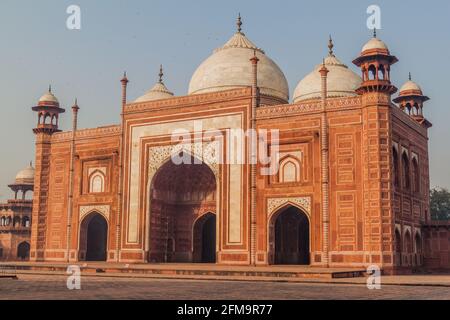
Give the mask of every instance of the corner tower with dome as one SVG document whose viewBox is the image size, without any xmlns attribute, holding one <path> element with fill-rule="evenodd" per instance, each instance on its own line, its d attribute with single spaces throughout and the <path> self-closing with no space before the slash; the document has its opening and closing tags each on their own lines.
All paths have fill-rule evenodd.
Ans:
<svg viewBox="0 0 450 320">
<path fill-rule="evenodd" d="M 359 73 L 336 56 L 330 37 L 326 58 L 307 75 L 300 75 L 290 103 L 289 83 L 278 65 L 242 31 L 242 20 L 239 15 L 236 31 L 227 42 L 201 63 L 192 76 L 186 94 L 175 95 L 164 83 L 162 66 L 157 83 L 139 98 L 127 98 L 128 77 L 122 78 L 122 98 L 116 109 L 122 120 L 120 124 L 90 129 L 77 130 L 78 106 L 74 106 L 73 130 L 65 132 L 58 129 L 58 117 L 64 111 L 51 91 L 32 109 L 38 113 L 36 132 L 36 164 L 30 260 L 52 262 L 100 261 L 127 263 L 209 263 L 250 266 L 297 265 L 330 268 L 362 268 L 377 264 L 387 273 L 408 272 L 414 269 L 431 267 L 436 260 L 436 252 L 426 244 L 433 241 L 436 233 L 431 227 L 428 192 L 429 188 L 428 131 L 432 124 L 426 119 L 425 103 L 428 99 L 417 84 L 409 80 L 394 99 L 397 89 L 391 80 L 391 68 L 398 60 L 378 37 L 371 38 L 354 61 Z M 257 151 L 273 162 L 249 162 L 253 143 L 250 139 L 240 140 L 233 134 L 250 130 L 270 133 L 278 138 Z M 277 169 L 265 175 L 270 164 Z M 244 157 L 235 161 L 239 150 Z"/>
<path fill-rule="evenodd" d="M 31 222 L 32 208 L 32 194 L 34 187 L 35 170 L 31 162 L 27 167 L 17 173 L 14 182 L 8 186 L 14 193 L 14 198 L 4 203 L 0 203 L 0 261 L 25 261 L 29 259 L 30 253 Z"/>
</svg>

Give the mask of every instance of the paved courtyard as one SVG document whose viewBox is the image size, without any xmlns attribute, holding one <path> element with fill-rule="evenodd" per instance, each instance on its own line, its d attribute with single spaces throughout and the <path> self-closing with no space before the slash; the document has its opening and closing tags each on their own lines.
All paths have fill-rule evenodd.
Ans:
<svg viewBox="0 0 450 320">
<path fill-rule="evenodd" d="M 203 299 L 210 300 L 230 299 L 261 300 L 302 299 L 431 299 L 450 300 L 450 287 L 428 286 L 398 286 L 386 285 L 380 290 L 368 290 L 364 284 L 340 284 L 253 282 L 225 281 L 204 281 L 182 280 L 109 278 L 99 277 L 82 277 L 81 290 L 69 291 L 66 286 L 66 277 L 62 276 L 28 275 L 19 275 L 19 280 L 5 279 L 0 279 L 0 299 L 68 299 L 130 299 L 199 300 Z"/>
</svg>

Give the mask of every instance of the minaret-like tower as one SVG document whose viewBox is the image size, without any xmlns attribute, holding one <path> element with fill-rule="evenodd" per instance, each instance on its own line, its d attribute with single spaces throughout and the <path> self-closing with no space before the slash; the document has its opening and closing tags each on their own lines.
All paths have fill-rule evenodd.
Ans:
<svg viewBox="0 0 450 320">
<path fill-rule="evenodd" d="M 54 96 L 50 86 L 49 91 L 40 98 L 38 104 L 31 109 L 38 113 L 38 120 L 37 127 L 32 130 L 36 136 L 36 149 L 34 193 L 32 215 L 32 228 L 30 261 L 43 261 L 45 258 L 44 254 L 46 241 L 46 223 L 48 208 L 48 190 L 49 184 L 50 162 L 51 136 L 56 132 L 60 131 L 58 127 L 60 114 L 66 111 L 60 107 L 58 99 Z"/>
<path fill-rule="evenodd" d="M 420 86 L 412 80 L 411 73 L 409 75 L 409 80 L 404 84 L 400 90 L 398 97 L 392 100 L 399 105 L 400 109 L 407 113 L 416 121 L 428 129 L 433 125 L 424 117 L 423 110 L 424 102 L 430 100 L 429 97 L 425 96 Z"/>
<path fill-rule="evenodd" d="M 362 113 L 362 137 L 363 185 L 364 263 L 368 265 L 376 265 L 389 270 L 393 265 L 394 223 L 391 196 L 392 192 L 391 171 L 392 130 L 391 125 L 391 97 L 398 89 L 390 82 L 390 74 L 391 66 L 399 60 L 391 54 L 387 45 L 376 36 L 376 31 L 374 31 L 374 37 L 364 45 L 360 56 L 352 62 L 361 68 L 363 81 L 357 92 L 361 95 Z"/>
<path fill-rule="evenodd" d="M 385 43 L 376 37 L 376 29 L 374 32 L 374 36 L 363 48 L 359 57 L 352 62 L 356 65 L 361 68 L 363 81 L 362 85 L 358 90 L 359 94 L 363 95 L 366 93 L 382 93 L 387 95 L 391 95 L 397 92 L 397 88 L 391 84 L 390 75 L 391 66 L 399 61 L 395 56 L 391 55 L 389 50 Z"/>
<path fill-rule="evenodd" d="M 66 112 L 61 108 L 58 99 L 53 95 L 52 90 L 50 85 L 48 92 L 41 97 L 37 105 L 31 109 L 38 113 L 38 120 L 37 127 L 32 130 L 36 134 L 42 133 L 51 134 L 61 131 L 58 129 L 59 119 L 59 114 Z"/>
</svg>

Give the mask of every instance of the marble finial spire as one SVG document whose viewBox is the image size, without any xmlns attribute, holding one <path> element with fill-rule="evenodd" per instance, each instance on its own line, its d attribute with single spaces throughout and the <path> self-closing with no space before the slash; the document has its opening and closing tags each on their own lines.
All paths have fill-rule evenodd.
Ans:
<svg viewBox="0 0 450 320">
<path fill-rule="evenodd" d="M 409 81 L 412 81 L 412 76 L 410 71 L 409 74 Z"/>
<path fill-rule="evenodd" d="M 240 33 L 241 33 L 242 29 L 242 24 L 243 26 L 242 20 L 240 12 L 238 15 L 237 24 L 237 32 Z"/>
<path fill-rule="evenodd" d="M 375 27 L 373 30 L 373 37 L 376 38 L 377 38 L 377 30 Z"/>
<path fill-rule="evenodd" d="M 160 65 L 159 79 L 159 83 L 163 84 L 161 83 L 163 83 L 163 78 L 164 74 L 163 71 L 163 67 L 164 66 Z"/>
<path fill-rule="evenodd" d="M 329 37 L 328 49 L 329 47 L 329 56 L 334 56 L 334 52 L 333 51 L 334 45 L 333 40 L 331 34 Z"/>
</svg>

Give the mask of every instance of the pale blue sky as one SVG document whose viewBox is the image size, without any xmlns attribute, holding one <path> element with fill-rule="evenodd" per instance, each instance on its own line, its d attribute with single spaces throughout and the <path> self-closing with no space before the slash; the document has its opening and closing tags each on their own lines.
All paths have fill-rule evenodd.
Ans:
<svg viewBox="0 0 450 320">
<path fill-rule="evenodd" d="M 326 56 L 328 34 L 333 34 L 336 55 L 355 70 L 351 63 L 372 33 L 366 28 L 366 8 L 373 3 L 382 8 L 382 29 L 378 35 L 401 61 L 392 68 L 393 82 L 399 87 L 406 80 L 409 71 L 431 99 L 426 105 L 425 114 L 434 125 L 430 132 L 430 152 L 432 185 L 450 187 L 450 106 L 449 74 L 450 40 L 450 2 L 446 0 L 438 1 L 369 1 L 363 0 L 327 1 L 322 0 L 306 1 L 241 1 L 231 0 L 223 1 L 201 0 L 190 1 L 86 0 L 1 0 L 0 5 L 0 122 L 1 146 L 0 187 L 0 200 L 12 196 L 6 185 L 14 180 L 15 173 L 34 159 L 34 136 L 31 130 L 36 122 L 36 117 L 30 109 L 51 83 L 64 108 L 70 107 L 76 95 L 81 108 L 79 122 L 81 128 L 93 127 L 118 123 L 120 112 L 120 78 L 125 69 L 130 77 L 129 97 L 133 100 L 153 85 L 157 78 L 159 63 L 165 64 L 166 85 L 178 95 L 186 95 L 190 78 L 197 67 L 214 49 L 227 41 L 235 31 L 235 21 L 238 11 L 243 15 L 245 34 L 279 64 L 286 75 L 292 92 L 300 79 Z M 66 8 L 74 3 L 82 8 L 82 31 L 70 31 L 66 29 Z M 70 124 L 70 112 L 62 116 L 61 128 L 67 130 Z"/>
</svg>

